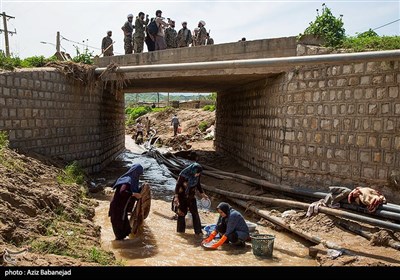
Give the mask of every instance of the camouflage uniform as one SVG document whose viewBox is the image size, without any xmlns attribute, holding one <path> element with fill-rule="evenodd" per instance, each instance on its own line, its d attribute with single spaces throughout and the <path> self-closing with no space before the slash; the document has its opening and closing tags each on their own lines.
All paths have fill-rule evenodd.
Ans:
<svg viewBox="0 0 400 280">
<path fill-rule="evenodd" d="M 190 30 L 186 28 L 183 28 L 179 30 L 177 37 L 178 47 L 188 47 L 192 41 L 192 35 Z"/>
<path fill-rule="evenodd" d="M 171 27 L 168 27 L 165 31 L 165 43 L 166 41 L 167 48 L 177 48 L 177 33 L 175 29 Z"/>
<path fill-rule="evenodd" d="M 201 45 L 205 45 L 207 37 L 207 32 L 204 26 L 201 26 L 196 39 L 196 46 Z"/>
<path fill-rule="evenodd" d="M 134 38 L 134 52 L 137 53 L 142 53 L 143 51 L 144 42 L 145 36 L 145 29 L 148 23 L 149 23 L 149 19 L 143 20 L 138 16 L 136 17 L 135 26 L 135 32 L 133 36 Z"/>
<path fill-rule="evenodd" d="M 132 54 L 133 50 L 133 42 L 132 35 L 134 27 L 131 22 L 127 21 L 124 24 L 121 29 L 125 31 L 127 34 L 124 33 L 124 44 L 125 54 Z"/>
<path fill-rule="evenodd" d="M 103 56 L 113 56 L 113 42 L 110 36 L 105 36 L 102 41 L 102 45 L 101 47 L 102 51 L 105 50 L 106 50 L 103 54 Z"/>
</svg>

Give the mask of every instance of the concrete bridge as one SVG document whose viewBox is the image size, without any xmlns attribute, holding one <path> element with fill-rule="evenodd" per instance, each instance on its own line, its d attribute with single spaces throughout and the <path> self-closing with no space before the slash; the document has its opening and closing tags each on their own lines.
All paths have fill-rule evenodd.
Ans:
<svg viewBox="0 0 400 280">
<path fill-rule="evenodd" d="M 94 63 L 100 67 L 105 67 L 111 63 L 115 63 L 120 66 L 141 66 L 132 71 L 124 73 L 127 83 L 124 91 L 128 92 L 216 92 L 233 88 L 268 78 L 283 72 L 289 68 L 283 65 L 266 67 L 254 65 L 239 66 L 234 64 L 219 65 L 211 62 L 266 58 L 289 57 L 297 55 L 297 43 L 295 37 L 282 38 L 230 43 L 207 46 L 202 46 L 174 49 L 137 54 L 99 58 Z M 170 68 L 162 67 L 171 64 Z M 98 69 L 98 74 L 103 70 Z M 197 61 L 197 65 L 192 64 Z"/>
<path fill-rule="evenodd" d="M 112 61 L 120 66 L 115 73 L 108 76 L 109 80 L 116 80 L 123 73 L 126 84 L 123 92 L 217 92 L 216 135 L 215 143 L 217 151 L 234 155 L 238 162 L 271 181 L 309 187 L 319 187 L 331 185 L 377 184 L 386 186 L 393 172 L 400 169 L 400 51 L 370 52 L 355 54 L 327 54 L 327 49 L 297 44 L 294 37 L 168 50 L 98 59 L 96 73 L 101 74 Z M 124 149 L 124 97 L 120 94 L 116 95 L 102 83 L 92 90 L 84 84 L 66 77 L 51 67 L 0 73 L 0 130 L 8 130 L 12 147 L 33 151 L 71 161 L 76 160 L 89 171 L 98 172 Z M 380 188 L 387 194 L 389 190 L 399 197 L 398 186 Z"/>
</svg>

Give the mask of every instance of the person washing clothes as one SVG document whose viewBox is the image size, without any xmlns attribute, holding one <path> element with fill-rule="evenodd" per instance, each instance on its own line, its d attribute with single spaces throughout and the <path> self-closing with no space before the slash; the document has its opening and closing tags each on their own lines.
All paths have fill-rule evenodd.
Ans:
<svg viewBox="0 0 400 280">
<path fill-rule="evenodd" d="M 217 223 L 216 229 L 207 238 L 202 241 L 202 246 L 207 248 L 216 249 L 227 241 L 237 246 L 243 247 L 245 246 L 245 242 L 249 237 L 249 229 L 246 222 L 242 215 L 238 211 L 234 209 L 227 203 L 221 202 L 217 207 L 217 211 L 219 212 L 220 216 Z M 209 246 L 206 245 L 211 242 L 215 237 L 218 233 L 222 236 L 219 241 Z"/>
<path fill-rule="evenodd" d="M 115 192 L 112 200 L 110 204 L 109 212 L 108 214 L 111 219 L 112 228 L 115 235 L 116 240 L 122 240 L 131 233 L 131 228 L 128 217 L 128 212 L 131 212 L 133 207 L 136 200 L 141 198 L 139 183 L 139 178 L 143 173 L 144 170 L 141 164 L 133 164 L 129 170 L 124 174 L 120 177 L 116 181 L 112 188 L 115 189 Z"/>
<path fill-rule="evenodd" d="M 201 235 L 202 233 L 200 217 L 198 212 L 197 203 L 195 196 L 196 188 L 204 199 L 208 197 L 204 192 L 201 186 L 200 181 L 200 177 L 203 170 L 202 166 L 197 163 L 193 163 L 181 171 L 178 178 L 176 185 L 174 198 L 173 203 L 177 208 L 178 219 L 177 220 L 177 232 L 184 233 L 186 228 L 185 216 L 187 215 L 188 210 L 191 212 L 193 220 L 193 225 L 194 231 L 196 235 Z"/>
</svg>

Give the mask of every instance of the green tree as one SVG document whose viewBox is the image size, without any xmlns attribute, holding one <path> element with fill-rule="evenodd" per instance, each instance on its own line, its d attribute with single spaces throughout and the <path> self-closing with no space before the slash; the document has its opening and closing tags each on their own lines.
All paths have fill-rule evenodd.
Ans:
<svg viewBox="0 0 400 280">
<path fill-rule="evenodd" d="M 345 30 L 343 27 L 344 24 L 342 20 L 343 15 L 336 17 L 332 14 L 331 10 L 323 2 L 322 7 L 322 12 L 320 16 L 319 12 L 317 8 L 317 16 L 314 22 L 311 22 L 309 26 L 305 29 L 304 34 L 300 34 L 300 37 L 304 35 L 312 35 L 320 37 L 325 41 L 325 45 L 329 47 L 335 47 L 341 45 L 341 44 L 345 37 Z"/>
</svg>

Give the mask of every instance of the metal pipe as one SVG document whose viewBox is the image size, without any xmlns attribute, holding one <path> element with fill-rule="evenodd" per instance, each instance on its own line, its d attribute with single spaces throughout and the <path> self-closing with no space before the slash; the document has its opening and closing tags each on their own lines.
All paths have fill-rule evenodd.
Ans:
<svg viewBox="0 0 400 280">
<path fill-rule="evenodd" d="M 325 198 L 328 193 L 311 190 L 308 189 L 296 188 L 286 185 L 272 183 L 268 181 L 262 179 L 258 179 L 251 177 L 239 174 L 222 171 L 204 164 L 203 163 L 203 167 L 204 167 L 222 175 L 229 176 L 235 180 L 241 182 L 245 181 L 246 182 L 262 186 L 270 190 L 274 190 L 280 192 L 286 192 L 286 193 L 321 199 Z M 385 204 L 379 205 L 377 209 L 391 212 L 400 213 L 400 206 L 395 204 L 387 203 L 389 204 Z M 381 212 L 377 212 L 378 215 Z M 387 214 L 384 211 L 383 214 Z"/>
<path fill-rule="evenodd" d="M 118 73 L 137 72 L 162 71 L 193 70 L 204 70 L 226 68 L 255 67 L 276 66 L 274 67 L 303 65 L 321 63 L 330 63 L 348 61 L 354 61 L 366 59 L 370 60 L 377 59 L 388 59 L 390 58 L 399 59 L 400 55 L 400 50 L 389 50 L 387 51 L 375 51 L 355 53 L 334 54 L 320 55 L 283 57 L 273 58 L 248 59 L 219 61 L 184 63 L 164 64 L 146 65 L 124 66 L 116 67 L 118 68 L 114 71 Z M 108 68 L 106 67 L 98 67 L 94 70 L 96 74 L 100 74 Z"/>
<path fill-rule="evenodd" d="M 395 231 L 400 231 L 400 225 L 389 222 L 383 221 L 369 217 L 359 215 L 341 210 L 334 209 L 322 206 L 319 207 L 319 212 L 335 216 L 349 219 L 367 223 L 377 226 Z M 206 189 L 229 197 L 235 197 L 235 198 L 252 200 L 262 202 L 278 205 L 285 205 L 290 207 L 299 208 L 307 211 L 309 204 L 295 201 L 280 199 L 265 197 L 256 196 L 250 195 L 240 194 L 219 189 L 212 187 L 208 187 L 204 189 Z"/>
</svg>

